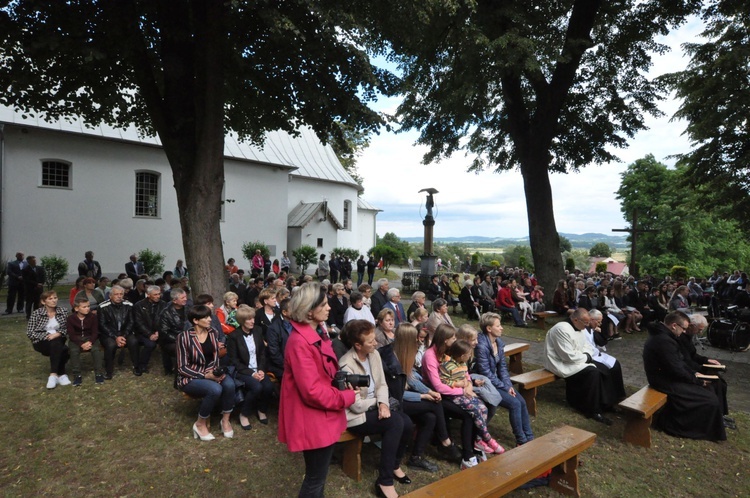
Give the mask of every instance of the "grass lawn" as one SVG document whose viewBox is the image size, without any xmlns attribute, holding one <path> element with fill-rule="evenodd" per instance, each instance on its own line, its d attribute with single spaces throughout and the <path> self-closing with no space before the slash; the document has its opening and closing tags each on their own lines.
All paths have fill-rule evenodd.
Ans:
<svg viewBox="0 0 750 498">
<path fill-rule="evenodd" d="M 171 379 L 158 374 L 160 365 L 157 352 L 151 363 L 153 373 L 134 378 L 128 361 L 104 387 L 95 386 L 92 372 L 85 374 L 83 386 L 45 389 L 49 360 L 33 351 L 25 334 L 25 321 L 16 315 L 0 320 L 0 347 L 4 360 L 0 364 L 0 408 L 2 412 L 0 460 L 0 488 L 4 497 L 55 496 L 107 497 L 111 496 L 186 497 L 226 496 L 249 497 L 296 497 L 304 468 L 301 455 L 289 453 L 276 439 L 276 408 L 271 409 L 271 423 L 267 426 L 253 423 L 253 431 L 242 431 L 234 418 L 235 439 L 225 439 L 219 434 L 214 442 L 193 441 L 190 428 L 196 416 L 198 402 L 186 399 L 171 387 Z M 541 388 L 538 399 L 539 415 L 531 422 L 538 436 L 567 423 L 599 434 L 595 446 L 581 455 L 580 481 L 582 496 L 607 497 L 635 496 L 642 497 L 747 496 L 750 485 L 749 467 L 750 433 L 750 417 L 745 413 L 734 413 L 741 431 L 730 431 L 729 440 L 721 444 L 673 438 L 655 431 L 653 449 L 638 448 L 621 443 L 624 422 L 619 414 L 611 428 L 593 422 L 570 410 L 564 402 L 564 382 L 558 382 Z M 340 465 L 331 465 L 326 491 L 328 497 L 350 497 L 371 496 L 379 450 L 369 444 L 363 448 L 363 482 L 357 483 L 344 476 Z M 414 482 L 411 486 L 396 485 L 402 494 L 457 471 L 459 466 L 436 459 L 441 471 L 436 475 L 406 469 Z M 491 422 L 491 433 L 508 449 L 513 441 L 507 419 L 502 410 Z M 515 491 L 512 496 L 559 496 L 546 487 L 528 491 Z M 507 334 L 531 339 L 542 331 L 510 328 Z M 84 369 L 92 360 L 84 356 Z M 218 427 L 217 416 L 212 425 Z"/>
</svg>

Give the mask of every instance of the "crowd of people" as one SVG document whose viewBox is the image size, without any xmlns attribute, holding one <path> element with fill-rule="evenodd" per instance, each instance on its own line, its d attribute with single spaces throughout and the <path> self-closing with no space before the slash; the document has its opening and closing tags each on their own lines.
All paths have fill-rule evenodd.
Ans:
<svg viewBox="0 0 750 498">
<path fill-rule="evenodd" d="M 336 282 L 304 275 L 298 279 L 288 274 L 289 258 L 273 262 L 268 273 L 262 254 L 246 280 L 231 258 L 226 264 L 227 290 L 218 304 L 211 295 L 190 296 L 188 270 L 180 260 L 173 270 L 152 281 L 134 254 L 126 265 L 126 272 L 112 281 L 101 275 L 101 267 L 89 251 L 79 266 L 79 281 L 70 294 L 71 312 L 65 310 L 54 291 L 39 292 L 38 307 L 29 314 L 27 333 L 35 350 L 51 359 L 47 388 L 83 384 L 82 353 L 91 353 L 96 384 L 114 379 L 117 351 L 127 349 L 135 376 L 149 372 L 151 355 L 159 346 L 164 374 L 173 377 L 175 388 L 201 401 L 191 434 L 201 441 L 213 440 L 209 419 L 216 409 L 221 411 L 220 431 L 225 438 L 235 437 L 230 415 L 238 407 L 240 428 L 249 431 L 253 417 L 267 425 L 269 407 L 279 385 L 279 438 L 292 451 L 303 451 L 306 472 L 299 496 L 322 496 L 333 446 L 345 429 L 359 436 L 381 435 L 382 447 L 375 492 L 380 496 L 399 496 L 395 485 L 412 482 L 402 466 L 434 473 L 438 471 L 425 450 L 433 442 L 436 454 L 467 469 L 491 455 L 506 451 L 490 433 L 489 422 L 501 406 L 508 411 L 508 423 L 518 446 L 535 439 L 525 401 L 513 388 L 504 355 L 502 312 L 511 316 L 516 326 L 523 326 L 530 313 L 543 307 L 543 291 L 532 275 L 516 269 L 476 275 L 460 281 L 460 276 L 434 278 L 426 292 L 415 292 L 407 312 L 401 302 L 401 290 L 390 288 L 388 279 L 363 283 L 366 263 L 356 288 L 345 265 L 337 267 Z M 642 355 L 650 385 L 669 395 L 661 425 L 666 432 L 680 436 L 722 440 L 727 422 L 726 383 L 699 375 L 704 363 L 719 363 L 698 355 L 690 339 L 706 327 L 697 316 L 686 314 L 700 302 L 682 282 L 622 279 L 603 274 L 587 278 L 572 276 L 560 281 L 553 299 L 555 310 L 567 319 L 550 328 L 545 341 L 545 367 L 565 380 L 569 405 L 596 421 L 611 424 L 605 413 L 625 397 L 620 362 L 605 352 L 607 342 L 618 338 L 620 328 L 629 333 L 646 327 L 651 331 Z M 477 324 L 455 327 L 447 309 L 458 303 Z M 11 275 L 20 266 L 22 277 L 37 265 L 19 252 Z M 447 424 L 449 417 L 460 421 L 460 449 L 451 438 Z M 331 265 L 323 276 L 318 265 L 317 276 L 334 277 Z M 73 380 L 65 373 L 69 361 Z"/>
</svg>

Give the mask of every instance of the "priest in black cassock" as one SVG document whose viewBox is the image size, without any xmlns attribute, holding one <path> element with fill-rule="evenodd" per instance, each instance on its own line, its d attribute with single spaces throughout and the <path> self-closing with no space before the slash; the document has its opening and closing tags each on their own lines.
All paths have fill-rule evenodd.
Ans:
<svg viewBox="0 0 750 498">
<path fill-rule="evenodd" d="M 649 325 L 649 336 L 644 346 L 643 356 L 644 366 L 649 384 L 653 388 L 667 394 L 667 404 L 657 419 L 659 427 L 667 433 L 674 436 L 717 441 L 726 440 L 722 403 L 708 384 L 713 381 L 698 378 L 698 372 L 689 366 L 679 340 L 690 325 L 690 319 L 684 312 L 674 311 L 666 316 L 663 323 L 655 322 Z"/>
</svg>

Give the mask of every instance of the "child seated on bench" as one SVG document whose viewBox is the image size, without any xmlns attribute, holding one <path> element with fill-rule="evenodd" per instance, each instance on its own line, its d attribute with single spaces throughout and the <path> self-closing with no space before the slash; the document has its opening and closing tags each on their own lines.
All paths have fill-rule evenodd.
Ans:
<svg viewBox="0 0 750 498">
<path fill-rule="evenodd" d="M 464 395 L 449 396 L 450 400 L 464 410 L 471 414 L 478 433 L 474 446 L 477 451 L 500 454 L 506 450 L 492 438 L 487 429 L 487 407 L 477 395 L 473 392 L 472 381 L 468 373 L 468 368 L 467 364 L 472 354 L 471 344 L 463 340 L 456 340 L 448 349 L 448 353 L 441 364 L 439 369 L 441 381 L 449 387 L 464 389 Z"/>
</svg>

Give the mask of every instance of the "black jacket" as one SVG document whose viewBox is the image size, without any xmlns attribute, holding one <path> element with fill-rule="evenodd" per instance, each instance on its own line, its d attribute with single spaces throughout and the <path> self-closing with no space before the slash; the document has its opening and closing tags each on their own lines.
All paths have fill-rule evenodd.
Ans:
<svg viewBox="0 0 750 498">
<path fill-rule="evenodd" d="M 266 332 L 266 338 L 267 346 L 266 350 L 267 364 L 269 371 L 273 373 L 280 380 L 284 370 L 284 353 L 289 336 L 291 332 L 291 326 L 290 322 L 280 319 L 273 322 Z"/>
<path fill-rule="evenodd" d="M 253 375 L 256 371 L 248 367 L 250 354 L 244 339 L 244 333 L 241 327 L 237 327 L 232 333 L 227 336 L 227 348 L 230 366 L 234 366 L 237 373 L 248 375 Z M 260 326 L 255 326 L 252 331 L 252 336 L 255 344 L 256 352 L 256 362 L 259 370 L 266 371 L 266 361 L 265 346 Z"/>
<path fill-rule="evenodd" d="M 132 305 L 129 301 L 125 300 L 119 305 L 114 303 L 108 299 L 100 304 L 97 314 L 99 322 L 99 334 L 113 339 L 117 337 L 127 337 L 133 333 L 132 309 Z"/>
<path fill-rule="evenodd" d="M 159 340 L 168 343 L 175 343 L 178 335 L 185 330 L 185 324 L 186 320 L 181 313 L 184 313 L 185 317 L 187 312 L 187 307 L 183 307 L 180 311 L 174 308 L 174 304 L 170 303 L 162 312 L 159 322 L 159 328 L 158 328 L 160 335 Z"/>
<path fill-rule="evenodd" d="M 156 303 L 153 303 L 146 298 L 135 303 L 132 309 L 134 333 L 138 336 L 142 336 L 147 337 L 159 330 L 161 315 L 168 305 L 166 302 L 160 300 Z"/>
<path fill-rule="evenodd" d="M 327 321 L 328 325 L 334 325 L 341 330 L 344 325 L 344 316 L 349 305 L 348 300 L 346 296 L 342 296 L 342 301 L 341 303 L 336 295 L 328 298 L 328 303 L 330 307 L 329 317 Z"/>
<path fill-rule="evenodd" d="M 407 377 L 404 372 L 401 365 L 393 350 L 393 342 L 378 349 L 383 366 L 383 370 L 389 390 L 390 397 L 394 398 L 402 403 Z"/>
</svg>

